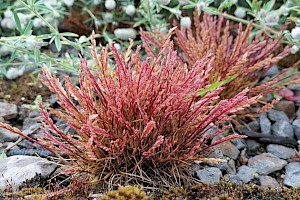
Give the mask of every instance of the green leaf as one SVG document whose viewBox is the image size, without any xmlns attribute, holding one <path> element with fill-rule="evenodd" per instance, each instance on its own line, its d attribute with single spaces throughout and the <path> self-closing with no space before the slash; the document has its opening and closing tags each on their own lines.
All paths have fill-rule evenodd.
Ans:
<svg viewBox="0 0 300 200">
<path fill-rule="evenodd" d="M 218 10 L 222 10 L 231 6 L 235 4 L 235 3 L 231 1 L 227 2 L 229 1 L 224 1 L 223 4 L 222 2 L 218 8 Z"/>
<path fill-rule="evenodd" d="M 40 50 L 37 48 L 35 48 L 34 51 L 34 55 L 35 61 L 36 63 L 40 62 L 41 58 L 40 60 L 40 54 L 41 56 Z"/>
<path fill-rule="evenodd" d="M 275 3 L 275 0 L 270 0 L 272 1 L 269 1 L 265 4 L 263 5 L 263 9 L 267 11 L 271 11 Z"/>
<path fill-rule="evenodd" d="M 20 20 L 16 12 L 14 11 L 12 11 L 16 25 L 17 30 L 22 34 L 23 34 L 23 31 L 21 25 Z"/>
<path fill-rule="evenodd" d="M 24 30 L 23 34 L 27 36 L 31 35 L 32 32 L 33 20 L 29 20 Z"/>
<path fill-rule="evenodd" d="M 71 32 L 62 32 L 64 33 L 60 33 L 60 35 L 65 36 L 75 37 L 79 37 L 79 35 Z"/>
<path fill-rule="evenodd" d="M 54 40 L 57 51 L 60 51 L 62 46 L 60 38 L 57 36 L 55 36 Z"/>
<path fill-rule="evenodd" d="M 7 158 L 7 154 L 6 156 L 5 152 L 2 152 L 2 154 L 0 154 L 0 160 L 5 159 L 3 158 Z"/>
<path fill-rule="evenodd" d="M 237 74 L 230 77 L 225 80 L 217 82 L 216 82 L 212 84 L 207 88 L 199 92 L 199 96 L 202 97 L 206 95 L 207 92 L 208 94 L 208 92 L 213 90 L 217 88 L 230 82 L 235 79 L 238 75 Z"/>
<path fill-rule="evenodd" d="M 189 4 L 184 6 L 183 5 L 182 9 L 190 9 L 196 7 L 196 5 L 194 4 Z"/>
</svg>

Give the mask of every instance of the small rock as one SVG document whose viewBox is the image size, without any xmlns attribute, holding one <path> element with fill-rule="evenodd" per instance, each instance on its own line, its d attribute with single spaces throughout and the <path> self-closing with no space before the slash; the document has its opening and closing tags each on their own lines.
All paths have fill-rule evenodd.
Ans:
<svg viewBox="0 0 300 200">
<path fill-rule="evenodd" d="M 23 133 L 27 135 L 32 133 L 36 130 L 39 129 L 40 125 L 41 127 L 41 123 L 39 123 L 35 118 L 31 118 L 27 117 L 29 118 L 25 118 L 23 122 L 22 131 Z"/>
<path fill-rule="evenodd" d="M 203 183 L 212 184 L 220 181 L 221 177 L 222 177 L 222 173 L 220 169 L 215 167 L 211 167 L 207 168 L 204 169 L 196 171 L 197 176 Z"/>
<path fill-rule="evenodd" d="M 288 121 L 289 121 L 289 119 L 287 115 L 287 114 L 282 111 L 279 111 L 272 109 L 267 112 L 268 114 L 268 118 L 273 121 L 283 120 Z"/>
<path fill-rule="evenodd" d="M 272 154 L 282 159 L 288 159 L 292 157 L 296 154 L 296 150 L 280 145 L 275 144 L 271 144 L 267 146 L 267 152 Z"/>
<path fill-rule="evenodd" d="M 286 169 L 284 181 L 284 184 L 288 186 L 296 187 L 300 186 L 300 162 L 292 162 L 287 165 L 285 169 Z"/>
<path fill-rule="evenodd" d="M 6 103 L 4 102 L 0 102 L 0 117 L 2 117 L 6 120 L 11 120 L 16 118 L 18 114 L 17 107 L 15 104 Z"/>
<path fill-rule="evenodd" d="M 275 110 L 281 111 L 285 113 L 290 118 L 294 117 L 295 115 L 295 105 L 294 101 L 293 101 L 282 100 L 278 102 L 274 107 Z"/>
<path fill-rule="evenodd" d="M 263 187 L 267 188 L 271 187 L 269 188 L 275 189 L 280 187 L 280 185 L 275 178 L 268 176 L 259 176 L 260 185 Z"/>
<path fill-rule="evenodd" d="M 292 90 L 295 90 L 300 89 L 300 84 L 296 84 L 292 85 L 289 85 L 286 87 Z"/>
<path fill-rule="evenodd" d="M 235 160 L 236 159 L 237 159 L 240 153 L 236 146 L 229 141 L 222 143 L 216 146 L 215 149 L 217 149 L 221 151 L 222 151 L 222 153 L 226 156 L 231 158 Z M 222 137 L 223 136 L 218 136 L 213 139 L 213 142 L 216 141 L 220 140 Z"/>
<path fill-rule="evenodd" d="M 263 77 L 276 75 L 277 74 L 280 72 L 278 68 L 279 67 L 275 65 L 271 67 L 270 67 L 267 72 L 263 75 Z"/>
<path fill-rule="evenodd" d="M 248 166 L 255 169 L 259 174 L 261 174 L 266 175 L 271 173 L 282 169 L 287 163 L 287 161 L 281 159 L 274 155 L 270 153 L 263 153 L 261 154 L 256 156 L 249 159 L 248 162 Z"/>
<path fill-rule="evenodd" d="M 245 165 L 242 165 L 242 166 L 238 168 L 238 173 L 235 175 L 229 174 L 228 176 L 228 180 L 229 182 L 233 182 L 239 184 L 243 184 L 248 183 L 253 179 L 256 172 L 256 170 Z"/>
<path fill-rule="evenodd" d="M 296 136 L 297 140 L 300 140 L 300 118 L 295 120 L 294 120 L 292 124 L 294 132 Z"/>
<path fill-rule="evenodd" d="M 216 167 L 223 171 L 224 171 L 228 169 L 228 166 L 227 162 L 219 162 L 221 163 L 211 164 L 213 163 L 209 164 L 209 166 Z M 224 155 L 223 155 L 222 151 L 221 151 L 217 149 L 218 150 L 216 150 L 208 156 L 210 157 L 208 158 L 212 158 L 225 159 Z"/>
<path fill-rule="evenodd" d="M 279 120 L 275 122 L 272 126 L 273 135 L 285 137 L 288 137 L 293 138 L 294 136 L 294 132 L 293 127 L 288 121 L 284 120 Z"/>
<path fill-rule="evenodd" d="M 253 121 L 249 123 L 248 124 L 249 128 L 253 131 L 259 131 L 260 125 L 258 121 L 256 120 L 254 121 Z"/>
<path fill-rule="evenodd" d="M 227 164 L 228 164 L 228 167 L 226 171 L 227 174 L 236 174 L 236 168 L 235 161 L 232 159 L 230 159 Z"/>
<path fill-rule="evenodd" d="M 49 175 L 56 169 L 57 165 L 53 164 L 53 163 L 45 159 L 37 157 L 31 156 L 13 156 L 0 160 L 0 189 L 4 190 L 8 182 L 12 186 L 14 190 L 18 190 L 20 185 L 26 180 L 34 178 L 37 174 L 41 174 L 42 177 L 45 177 Z"/>
<path fill-rule="evenodd" d="M 260 143 L 259 143 L 254 140 L 250 139 L 246 139 L 247 149 L 247 154 L 251 156 L 256 155 L 260 153 L 260 147 L 261 147 Z"/>
<path fill-rule="evenodd" d="M 11 132 L 5 129 L 1 128 L 0 129 L 0 142 L 13 142 L 18 141 L 16 140 L 20 137 L 18 135 Z"/>
<path fill-rule="evenodd" d="M 271 124 L 270 120 L 265 116 L 267 115 L 261 114 L 259 116 L 259 120 L 261 132 L 263 134 L 270 135 L 271 133 Z"/>
<path fill-rule="evenodd" d="M 247 145 L 245 139 L 241 138 L 238 138 L 236 139 L 230 141 L 239 149 L 237 150 L 240 150 L 244 149 Z"/>
</svg>

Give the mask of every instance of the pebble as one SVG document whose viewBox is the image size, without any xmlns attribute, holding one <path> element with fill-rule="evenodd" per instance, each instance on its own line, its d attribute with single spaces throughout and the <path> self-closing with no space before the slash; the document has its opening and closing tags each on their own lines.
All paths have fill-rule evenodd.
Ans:
<svg viewBox="0 0 300 200">
<path fill-rule="evenodd" d="M 252 168 L 245 165 L 243 165 L 238 168 L 238 171 L 236 175 L 229 174 L 228 176 L 228 180 L 229 182 L 233 182 L 238 184 L 242 184 L 249 183 L 254 177 L 256 173 L 256 170 Z"/>
<path fill-rule="evenodd" d="M 266 115 L 262 114 L 259 115 L 259 120 L 261 132 L 263 134 L 270 135 L 271 133 L 271 122 L 267 117 Z"/>
<path fill-rule="evenodd" d="M 272 154 L 282 159 L 289 159 L 294 156 L 296 155 L 296 150 L 280 145 L 275 144 L 271 144 L 267 146 L 267 152 Z"/>
<path fill-rule="evenodd" d="M 18 141 L 16 140 L 20 137 L 18 135 L 11 132 L 5 129 L 1 128 L 0 129 L 0 142 L 13 142 Z"/>
<path fill-rule="evenodd" d="M 267 72 L 263 75 L 263 77 L 276 75 L 277 74 L 280 72 L 278 68 L 279 67 L 275 65 L 271 67 L 270 67 Z"/>
<path fill-rule="evenodd" d="M 239 149 L 237 150 L 241 150 L 247 147 L 247 145 L 245 139 L 241 138 L 238 138 L 236 139 L 230 141 Z"/>
<path fill-rule="evenodd" d="M 300 162 L 292 162 L 287 165 L 285 169 L 286 169 L 284 181 L 284 184 L 287 186 L 297 187 L 300 186 Z"/>
<path fill-rule="evenodd" d="M 268 118 L 273 121 L 283 120 L 288 121 L 289 121 L 289 119 L 287 115 L 287 114 L 282 111 L 279 111 L 272 109 L 267 112 L 268 114 Z"/>
<path fill-rule="evenodd" d="M 18 155 L 20 156 L 13 156 L 0 160 L 0 189 L 4 190 L 6 187 L 8 182 L 10 185 L 14 190 L 18 190 L 20 185 L 26 180 L 34 178 L 37 174 L 41 174 L 42 177 L 45 177 L 51 174 L 56 169 L 57 165 L 54 164 L 46 159 L 32 156 L 22 156 Z"/>
<path fill-rule="evenodd" d="M 17 107 L 15 104 L 8 103 L 4 102 L 0 102 L 0 117 L 4 117 L 2 118 L 6 120 L 11 120 L 16 118 L 18 114 Z"/>
<path fill-rule="evenodd" d="M 288 121 L 284 120 L 279 120 L 275 122 L 272 126 L 273 135 L 285 137 L 288 137 L 293 138 L 294 136 L 294 132 L 293 127 Z"/>
<path fill-rule="evenodd" d="M 240 153 L 240 152 L 236 146 L 232 143 L 229 141 L 222 143 L 216 146 L 215 145 L 215 149 L 217 149 L 221 151 L 222 151 L 223 155 L 224 155 L 228 157 L 233 159 L 237 159 Z M 216 140 L 222 139 L 221 138 L 221 136 L 218 136 L 214 138 L 213 141 Z"/>
<path fill-rule="evenodd" d="M 300 84 L 296 84 L 292 85 L 289 85 L 286 87 L 292 90 L 295 90 L 300 89 Z"/>
<path fill-rule="evenodd" d="M 214 163 L 209 164 L 209 166 L 216 167 L 223 171 L 227 170 L 228 168 L 228 163 L 226 162 L 219 162 L 221 163 L 212 164 Z M 225 159 L 225 158 L 222 151 L 217 149 L 213 152 L 213 153 L 209 155 L 209 158 L 212 158 Z"/>
<path fill-rule="evenodd" d="M 247 154 L 252 156 L 253 155 L 257 155 L 259 153 L 261 145 L 259 144 L 261 143 L 259 143 L 254 140 L 250 139 L 246 139 L 247 149 Z"/>
<path fill-rule="evenodd" d="M 196 175 L 201 182 L 209 184 L 213 184 L 214 183 L 219 182 L 222 176 L 222 173 L 220 169 L 216 167 L 210 167 L 196 171 Z"/>
<path fill-rule="evenodd" d="M 278 102 L 274 107 L 275 110 L 276 108 L 276 110 L 284 112 L 289 118 L 291 118 L 295 116 L 295 103 L 292 101 L 282 100 Z"/>
<path fill-rule="evenodd" d="M 260 127 L 259 121 L 258 120 L 254 120 L 256 121 L 253 121 L 249 123 L 248 124 L 249 128 L 253 131 L 259 131 Z"/>
<path fill-rule="evenodd" d="M 262 153 L 262 154 L 252 157 L 248 160 L 248 166 L 255 169 L 257 172 L 258 173 L 263 175 L 267 175 L 271 173 L 282 169 L 287 163 L 287 161 L 281 159 L 274 155 L 270 153 Z"/>
<path fill-rule="evenodd" d="M 274 178 L 270 176 L 265 176 L 261 175 L 263 176 L 259 176 L 260 185 L 266 188 L 270 188 L 275 189 L 280 187 L 280 185 L 275 178 Z"/>
<path fill-rule="evenodd" d="M 295 135 L 298 141 L 299 139 L 300 141 L 300 118 L 295 120 L 294 120 L 292 124 Z"/>
</svg>

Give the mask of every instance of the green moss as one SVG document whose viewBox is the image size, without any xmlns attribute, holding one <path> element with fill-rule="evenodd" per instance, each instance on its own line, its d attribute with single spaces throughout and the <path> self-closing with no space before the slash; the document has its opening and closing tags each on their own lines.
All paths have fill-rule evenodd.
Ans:
<svg viewBox="0 0 300 200">
<path fill-rule="evenodd" d="M 117 190 L 110 191 L 104 194 L 104 196 L 100 199 L 103 200 L 147 200 L 148 198 L 144 191 L 140 188 L 135 186 L 127 186 L 125 187 L 121 187 Z"/>
</svg>

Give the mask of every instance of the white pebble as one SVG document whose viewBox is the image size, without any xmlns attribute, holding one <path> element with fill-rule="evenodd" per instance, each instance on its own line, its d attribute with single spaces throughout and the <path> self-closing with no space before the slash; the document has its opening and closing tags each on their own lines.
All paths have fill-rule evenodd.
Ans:
<svg viewBox="0 0 300 200">
<path fill-rule="evenodd" d="M 246 12 L 245 8 L 241 7 L 237 7 L 234 13 L 235 16 L 240 18 L 244 18 L 246 16 Z"/>
<path fill-rule="evenodd" d="M 189 17 L 182 17 L 180 21 L 180 24 L 181 28 L 190 28 L 191 26 L 191 18 Z"/>
<path fill-rule="evenodd" d="M 74 0 L 63 0 L 63 2 L 66 6 L 70 7 L 74 4 Z"/>
<path fill-rule="evenodd" d="M 129 5 L 125 7 L 124 10 L 127 15 L 131 16 L 135 14 L 135 10 L 136 10 L 134 5 Z"/>
<path fill-rule="evenodd" d="M 296 27 L 291 30 L 291 34 L 292 38 L 296 39 L 300 39 L 300 27 Z"/>
<path fill-rule="evenodd" d="M 116 4 L 115 0 L 106 0 L 105 3 L 105 8 L 109 10 L 115 9 L 116 5 Z"/>
<path fill-rule="evenodd" d="M 123 40 L 128 40 L 129 38 L 134 39 L 136 38 L 136 34 L 137 34 L 135 30 L 132 28 L 118 28 L 114 30 L 114 33 L 117 38 Z"/>
</svg>

